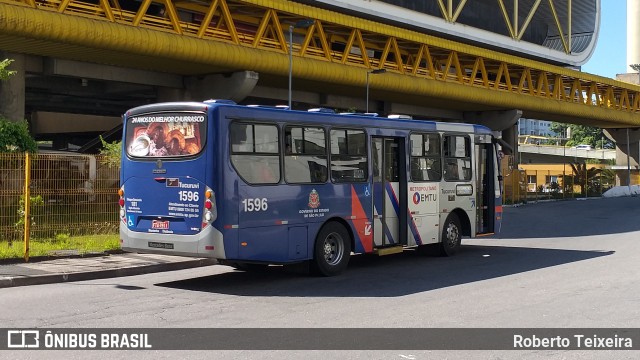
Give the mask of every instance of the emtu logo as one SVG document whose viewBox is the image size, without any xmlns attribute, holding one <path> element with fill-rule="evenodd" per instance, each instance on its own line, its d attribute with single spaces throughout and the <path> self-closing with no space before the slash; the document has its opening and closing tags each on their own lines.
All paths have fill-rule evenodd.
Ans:
<svg viewBox="0 0 640 360">
<path fill-rule="evenodd" d="M 8 330 L 7 335 L 7 348 L 39 348 L 39 330 Z"/>
<path fill-rule="evenodd" d="M 415 194 L 414 192 L 413 199 L 413 203 L 417 205 L 418 204 L 419 204 L 421 200 L 421 196 L 420 193 L 416 192 Z"/>
</svg>

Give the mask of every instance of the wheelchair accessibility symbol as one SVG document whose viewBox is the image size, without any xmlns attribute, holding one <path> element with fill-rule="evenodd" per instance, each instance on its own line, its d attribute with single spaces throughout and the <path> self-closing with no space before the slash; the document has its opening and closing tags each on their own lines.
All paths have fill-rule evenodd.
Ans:
<svg viewBox="0 0 640 360">
<path fill-rule="evenodd" d="M 364 190 L 364 194 L 366 197 L 370 196 L 370 191 L 368 186 L 365 186 Z"/>
<path fill-rule="evenodd" d="M 127 226 L 128 225 L 130 227 L 134 226 L 134 223 L 133 216 L 128 216 Z"/>
</svg>

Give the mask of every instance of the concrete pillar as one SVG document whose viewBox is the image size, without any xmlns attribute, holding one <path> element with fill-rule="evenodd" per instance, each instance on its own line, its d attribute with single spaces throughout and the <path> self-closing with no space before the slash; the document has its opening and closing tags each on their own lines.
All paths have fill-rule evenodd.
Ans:
<svg viewBox="0 0 640 360">
<path fill-rule="evenodd" d="M 502 140 L 508 144 L 512 149 L 504 148 L 503 146 L 503 152 L 508 155 L 513 155 L 517 160 L 517 146 L 518 142 L 517 137 L 517 122 L 520 118 L 522 114 L 522 110 L 516 109 L 510 109 L 512 110 L 496 111 L 468 112 L 463 112 L 463 118 L 464 122 L 483 125 L 488 127 L 494 131 L 500 131 L 502 135 Z"/>
<path fill-rule="evenodd" d="M 241 71 L 239 72 L 207 75 L 202 77 L 189 77 L 185 78 L 185 85 L 188 93 L 186 96 L 189 100 L 202 101 L 209 99 L 228 99 L 239 102 L 248 96 L 254 89 L 258 81 L 259 77 L 258 73 L 251 71 Z"/>
<path fill-rule="evenodd" d="M 635 64 L 640 64 L 640 47 L 638 43 L 640 39 L 640 2 L 632 0 L 627 0 L 627 44 L 626 48 L 627 52 L 627 73 L 638 72 L 630 67 Z"/>
<path fill-rule="evenodd" d="M 10 53 L 6 52 L 0 52 L 0 60 L 9 59 L 15 60 L 9 65 L 8 70 L 16 71 L 17 73 L 9 77 L 9 79 L 4 81 L 0 81 L 0 114 L 9 120 L 16 121 L 20 121 L 25 119 L 25 56 L 21 54 Z"/>
<path fill-rule="evenodd" d="M 511 128 L 520 118 L 522 114 L 522 110 L 514 109 L 510 109 L 512 110 L 496 111 L 465 112 L 463 114 L 463 120 L 468 123 L 480 124 L 488 127 L 494 131 L 500 131 Z"/>
<path fill-rule="evenodd" d="M 631 178 L 638 176 L 638 172 L 640 160 L 640 128 L 630 128 L 628 132 L 628 137 L 629 141 L 627 143 L 627 131 L 626 127 L 621 129 L 605 129 L 604 132 L 607 137 L 616 143 L 616 165 L 614 168 L 616 171 L 616 184 L 624 186 L 629 184 L 629 168 L 631 171 Z"/>
</svg>

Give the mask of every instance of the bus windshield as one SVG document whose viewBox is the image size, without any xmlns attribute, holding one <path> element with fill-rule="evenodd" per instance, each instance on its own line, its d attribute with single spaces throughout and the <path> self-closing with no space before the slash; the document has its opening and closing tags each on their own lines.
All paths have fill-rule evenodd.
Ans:
<svg viewBox="0 0 640 360">
<path fill-rule="evenodd" d="M 126 119 L 125 149 L 127 154 L 132 157 L 181 157 L 192 156 L 200 153 L 204 144 L 206 135 L 206 114 L 197 112 L 166 112 L 131 116 Z"/>
</svg>

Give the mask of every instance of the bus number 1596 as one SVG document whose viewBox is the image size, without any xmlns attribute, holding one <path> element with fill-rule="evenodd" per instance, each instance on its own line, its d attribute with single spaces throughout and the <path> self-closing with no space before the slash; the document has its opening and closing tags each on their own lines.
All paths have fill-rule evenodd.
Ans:
<svg viewBox="0 0 640 360">
<path fill-rule="evenodd" d="M 252 199 L 243 199 L 242 202 L 244 210 L 244 212 L 262 211 L 266 211 L 268 208 L 268 203 L 266 198 L 256 198 Z"/>
<path fill-rule="evenodd" d="M 179 191 L 179 200 L 182 201 L 199 201 L 199 196 L 198 192 L 190 191 Z"/>
</svg>

